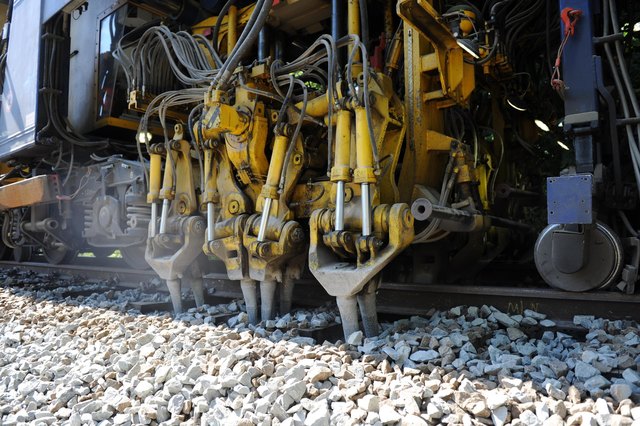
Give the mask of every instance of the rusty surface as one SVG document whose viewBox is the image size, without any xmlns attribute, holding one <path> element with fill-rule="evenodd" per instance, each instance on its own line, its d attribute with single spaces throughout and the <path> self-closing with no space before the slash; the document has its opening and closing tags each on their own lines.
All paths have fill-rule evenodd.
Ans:
<svg viewBox="0 0 640 426">
<path fill-rule="evenodd" d="M 59 185 L 57 175 L 40 175 L 0 187 L 0 210 L 29 206 L 35 204 L 48 203 L 57 201 L 59 195 Z"/>
</svg>

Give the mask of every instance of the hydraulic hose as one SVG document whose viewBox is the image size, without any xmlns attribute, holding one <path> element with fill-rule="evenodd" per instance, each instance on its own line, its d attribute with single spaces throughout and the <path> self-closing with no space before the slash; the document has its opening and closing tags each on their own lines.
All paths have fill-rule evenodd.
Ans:
<svg viewBox="0 0 640 426">
<path fill-rule="evenodd" d="M 228 0 L 220 11 L 217 19 L 213 29 L 212 36 L 213 46 L 217 53 L 218 51 L 218 40 L 221 24 L 224 17 L 228 12 L 231 6 L 235 5 L 236 0 Z"/>
<path fill-rule="evenodd" d="M 265 23 L 273 4 L 273 0 L 261 0 L 259 3 L 260 9 L 254 24 L 248 23 L 242 33 L 230 57 L 225 62 L 218 75 L 217 84 L 217 89 L 221 89 L 226 86 L 233 72 L 240 61 L 253 45 Z M 256 15 L 254 13 L 252 17 Z"/>
</svg>

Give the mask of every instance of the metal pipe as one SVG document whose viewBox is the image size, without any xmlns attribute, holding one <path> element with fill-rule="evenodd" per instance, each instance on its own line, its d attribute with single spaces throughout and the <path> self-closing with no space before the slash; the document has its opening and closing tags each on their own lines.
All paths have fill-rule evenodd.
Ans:
<svg viewBox="0 0 640 426">
<path fill-rule="evenodd" d="M 595 45 L 600 44 L 618 41 L 623 41 L 624 37 L 625 36 L 621 33 L 615 33 L 617 34 L 613 34 L 599 37 L 594 37 L 592 38 L 593 42 Z"/>
<path fill-rule="evenodd" d="M 640 122 L 640 117 L 632 117 L 630 118 L 625 118 L 617 119 L 616 121 L 616 125 L 619 126 L 624 126 L 628 125 L 639 124 Z"/>
<path fill-rule="evenodd" d="M 336 187 L 336 196 L 335 219 L 335 231 L 344 231 L 344 202 L 345 198 L 344 193 L 345 189 L 345 185 L 344 181 L 338 181 Z"/>
<path fill-rule="evenodd" d="M 369 183 L 361 183 L 361 190 L 362 224 L 362 236 L 367 236 L 371 235 L 371 206 L 369 188 Z"/>
<path fill-rule="evenodd" d="M 152 201 L 151 206 L 151 225 L 149 229 L 149 237 L 153 238 L 156 234 L 157 226 L 157 203 Z"/>
<path fill-rule="evenodd" d="M 269 28 L 266 26 L 264 26 L 259 33 L 258 40 L 258 61 L 264 61 L 269 55 L 269 51 L 270 47 L 269 42 Z"/>
<path fill-rule="evenodd" d="M 271 198 L 265 198 L 265 200 L 261 218 L 259 230 L 257 240 L 259 242 L 263 242 L 265 238 L 266 230 L 269 216 L 271 208 L 272 200 Z"/>
<path fill-rule="evenodd" d="M 214 203 L 210 202 L 211 203 L 207 203 L 207 242 L 213 241 L 215 239 L 214 236 L 214 220 L 215 218 Z"/>
<path fill-rule="evenodd" d="M 227 54 L 229 55 L 235 46 L 237 41 L 238 14 L 237 7 L 234 5 L 230 5 L 227 17 L 227 29 Z M 217 40 L 213 41 L 217 43 Z"/>
<path fill-rule="evenodd" d="M 344 0 L 332 0 L 331 7 L 331 32 L 332 38 L 336 41 L 344 36 Z M 338 49 L 338 64 L 344 64 L 345 60 L 344 56 L 344 52 Z"/>
<path fill-rule="evenodd" d="M 282 32 L 278 32 L 275 36 L 274 51 L 274 55 L 276 60 L 283 60 L 284 56 L 285 42 Z"/>
<path fill-rule="evenodd" d="M 348 33 L 360 36 L 360 9 L 359 0 L 348 0 L 348 8 L 347 12 L 348 20 Z M 361 52 L 357 51 L 354 56 L 354 62 L 360 62 L 360 53 Z M 353 49 L 357 48 L 350 44 L 348 47 L 348 54 L 350 55 Z"/>
<path fill-rule="evenodd" d="M 49 218 L 50 219 L 45 219 L 40 221 L 36 221 L 26 222 L 23 225 L 23 229 L 29 232 L 54 232 L 58 229 L 59 225 L 57 221 L 53 219 Z"/>
<path fill-rule="evenodd" d="M 486 216 L 490 219 L 492 227 L 493 226 L 507 228 L 516 230 L 517 229 L 528 232 L 532 232 L 536 229 L 532 226 L 527 224 L 504 218 L 490 215 Z"/>
<path fill-rule="evenodd" d="M 424 198 L 419 198 L 414 201 L 411 208 L 411 212 L 416 220 L 422 221 L 430 219 L 440 219 L 451 220 L 461 222 L 465 222 L 473 219 L 477 215 L 471 212 L 467 211 L 434 204 L 430 201 Z"/>
<path fill-rule="evenodd" d="M 161 215 L 160 222 L 160 228 L 159 232 L 160 234 L 164 234 L 166 233 L 167 221 L 170 204 L 170 200 L 166 199 L 163 200 Z"/>
<path fill-rule="evenodd" d="M 538 197 L 541 195 L 535 192 L 523 190 L 516 188 L 514 188 L 507 184 L 503 183 L 495 186 L 495 193 L 497 198 L 522 197 Z"/>
</svg>

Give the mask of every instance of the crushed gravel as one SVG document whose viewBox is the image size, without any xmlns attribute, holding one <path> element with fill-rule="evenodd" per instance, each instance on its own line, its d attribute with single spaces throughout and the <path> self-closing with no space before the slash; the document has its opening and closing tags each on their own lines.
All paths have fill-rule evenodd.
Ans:
<svg viewBox="0 0 640 426">
<path fill-rule="evenodd" d="M 146 298 L 162 301 L 166 295 L 151 295 L 141 290 L 116 291 L 83 297 L 67 297 L 56 287 L 41 289 L 34 283 L 45 278 L 31 275 L 31 285 L 15 275 L 0 276 L 0 424 L 7 426 L 28 423 L 38 425 L 176 425 L 180 424 L 261 425 L 397 424 L 406 425 L 443 424 L 482 425 L 640 425 L 640 331 L 636 323 L 577 316 L 573 322 L 585 332 L 571 335 L 558 331 L 556 324 L 539 312 L 525 311 L 523 315 L 509 315 L 489 306 L 461 307 L 382 324 L 380 336 L 367 338 L 356 332 L 344 342 L 319 342 L 298 334 L 299 327 L 323 327 L 341 320 L 333 307 L 296 311 L 257 326 L 250 326 L 241 301 L 189 310 L 175 319 L 165 313 L 142 315 L 129 303 Z M 213 320 L 223 312 L 230 316 L 226 324 L 216 325 Z"/>
</svg>

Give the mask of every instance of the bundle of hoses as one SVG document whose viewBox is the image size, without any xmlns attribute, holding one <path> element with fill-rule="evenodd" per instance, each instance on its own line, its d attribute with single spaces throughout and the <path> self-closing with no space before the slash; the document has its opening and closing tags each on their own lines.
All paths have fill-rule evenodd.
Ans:
<svg viewBox="0 0 640 426">
<path fill-rule="evenodd" d="M 157 114 L 163 129 L 166 152 L 172 152 L 169 145 L 171 140 L 169 136 L 166 124 L 166 115 L 169 108 L 185 106 L 200 102 L 202 99 L 202 88 L 190 88 L 166 92 L 154 98 L 148 106 L 139 124 L 138 131 L 139 134 L 146 135 L 148 126 L 148 122 L 150 117 Z M 141 161 L 144 159 L 140 138 L 136 138 L 138 154 Z M 173 170 L 175 180 L 175 167 L 172 156 L 167 156 L 170 166 Z M 148 179 L 146 168 L 145 175 Z"/>
<path fill-rule="evenodd" d="M 149 28 L 142 34 L 129 54 L 123 41 L 137 34 L 129 33 L 120 40 L 113 54 L 123 68 L 129 90 L 138 90 L 159 93 L 178 87 L 167 87 L 167 71 L 171 72 L 182 85 L 188 87 L 209 85 L 209 83 L 218 88 L 226 88 L 234 70 L 253 45 L 265 23 L 274 0 L 259 0 L 254 10 L 236 44 L 226 60 L 222 62 L 215 46 L 205 36 L 198 34 L 192 35 L 185 31 L 172 32 L 167 26 L 162 25 Z M 222 19 L 221 15 L 216 26 Z"/>
<path fill-rule="evenodd" d="M 202 89 L 197 87 L 211 82 L 211 86 L 222 88 L 226 86 L 235 68 L 254 43 L 269 14 L 273 0 L 260 0 L 256 6 L 233 50 L 220 69 L 216 69 L 208 61 L 199 46 L 200 43 L 206 47 L 218 65 L 220 61 L 217 51 L 205 37 L 198 35 L 193 36 L 183 31 L 174 34 L 165 26 L 155 26 L 145 31 L 130 56 L 126 54 L 120 42 L 115 55 L 125 71 L 130 88 L 137 89 L 145 88 L 148 73 L 153 72 L 151 55 L 157 55 L 157 50 L 162 49 L 173 73 L 185 86 L 196 86 L 196 88 L 167 91 L 156 97 L 149 105 L 139 125 L 139 133 L 146 134 L 149 117 L 158 114 L 164 133 L 165 144 L 169 153 L 169 139 L 166 127 L 166 111 L 171 107 L 193 104 L 202 100 Z M 141 145 L 138 139 L 137 147 L 139 156 L 143 158 Z M 175 168 L 171 156 L 168 156 L 170 167 Z M 155 46 L 149 44 L 155 39 Z M 180 65 L 185 69 L 186 73 L 181 70 Z"/>
<path fill-rule="evenodd" d="M 614 41 L 604 43 L 604 49 L 617 92 L 620 99 L 620 101 L 625 119 L 634 119 L 640 117 L 640 106 L 628 71 L 624 54 L 624 48 L 620 39 L 614 39 Z M 640 147 L 638 138 L 640 137 L 640 123 L 635 125 L 627 124 L 625 126 L 628 142 L 634 175 L 638 189 L 640 190 Z M 609 0 L 603 0 L 604 21 L 603 30 L 603 37 L 620 34 L 619 28 L 621 28 L 618 19 L 615 1 Z M 615 57 L 611 45 L 614 44 L 615 52 Z"/>
<path fill-rule="evenodd" d="M 217 71 L 205 53 L 206 50 L 215 61 L 219 59 L 210 42 L 202 35 L 192 35 L 185 31 L 172 32 L 168 27 L 162 25 L 148 28 L 137 42 L 129 57 L 120 41 L 114 55 L 121 65 L 127 80 L 129 90 L 140 90 L 144 92 L 160 93 L 170 89 L 176 89 L 180 87 L 173 87 L 171 74 L 184 86 L 191 86 L 206 85 L 217 75 Z"/>
<path fill-rule="evenodd" d="M 265 24 L 274 0 L 259 0 L 256 5 L 253 12 L 246 25 L 235 46 L 222 66 L 211 84 L 218 89 L 225 89 L 235 69 L 242 59 L 248 52 L 256 41 L 259 34 Z"/>
</svg>

